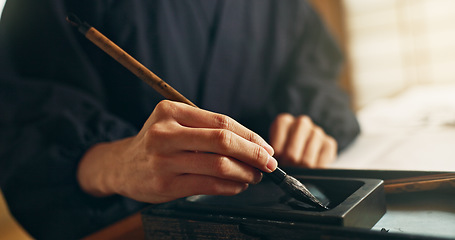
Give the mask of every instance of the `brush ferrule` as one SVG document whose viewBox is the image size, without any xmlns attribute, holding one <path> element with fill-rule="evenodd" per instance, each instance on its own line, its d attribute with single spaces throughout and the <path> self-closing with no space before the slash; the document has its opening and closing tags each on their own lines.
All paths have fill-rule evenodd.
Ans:
<svg viewBox="0 0 455 240">
<path fill-rule="evenodd" d="M 265 174 L 270 178 L 277 184 L 280 184 L 285 178 L 287 174 L 284 171 L 277 167 L 276 170 L 270 173 Z"/>
<path fill-rule="evenodd" d="M 92 26 L 90 26 L 87 22 L 83 22 L 78 28 L 79 32 L 80 32 L 84 35 L 86 35 L 86 34 L 90 28 L 92 28 Z"/>
<path fill-rule="evenodd" d="M 82 22 L 77 15 L 73 14 L 74 13 L 69 13 L 66 19 L 69 23 L 75 27 L 84 35 L 88 32 L 87 31 L 93 26 L 91 26 L 86 22 Z"/>
</svg>

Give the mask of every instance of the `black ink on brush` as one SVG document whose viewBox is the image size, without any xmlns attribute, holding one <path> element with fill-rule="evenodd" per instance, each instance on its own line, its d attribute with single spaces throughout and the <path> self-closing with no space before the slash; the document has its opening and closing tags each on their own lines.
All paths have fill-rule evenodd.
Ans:
<svg viewBox="0 0 455 240">
<path fill-rule="evenodd" d="M 99 47 L 108 54 L 132 72 L 138 77 L 150 85 L 162 95 L 168 99 L 183 102 L 195 107 L 194 103 L 187 99 L 149 70 L 147 69 L 119 47 L 87 23 L 82 21 L 75 14 L 69 14 L 66 19 L 69 23 L 75 27 L 92 42 L 94 41 L 92 37 L 96 37 L 97 41 L 101 41 L 102 45 L 100 42 L 93 42 Z M 271 173 L 264 173 L 269 177 L 286 193 L 298 200 L 304 202 L 321 209 L 329 209 L 325 205 L 320 202 L 303 184 L 293 177 L 286 174 L 284 171 L 277 167 L 275 171 Z M 163 84 L 167 87 L 156 89 L 157 86 L 162 86 Z"/>
<path fill-rule="evenodd" d="M 265 173 L 265 175 L 272 179 L 272 181 L 278 185 L 282 190 L 292 197 L 299 201 L 307 203 L 318 208 L 330 209 L 325 205 L 318 199 L 299 181 L 295 178 L 287 174 L 281 169 L 277 167 L 277 169 L 270 173 Z"/>
</svg>

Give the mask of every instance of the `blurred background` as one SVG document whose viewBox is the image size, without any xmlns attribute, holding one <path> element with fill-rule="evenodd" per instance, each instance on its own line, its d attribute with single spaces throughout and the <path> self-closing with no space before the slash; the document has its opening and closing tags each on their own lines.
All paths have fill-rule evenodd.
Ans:
<svg viewBox="0 0 455 240">
<path fill-rule="evenodd" d="M 455 15 L 451 14 L 455 6 L 455 2 L 450 0 L 346 0 L 342 1 L 332 0 L 313 0 L 312 3 L 325 18 L 328 26 L 332 32 L 338 39 L 346 55 L 348 63 L 344 79 L 340 82 L 351 95 L 353 100 L 353 106 L 357 111 L 378 99 L 395 96 L 414 86 L 446 84 L 455 83 Z"/>
<path fill-rule="evenodd" d="M 329 28 L 337 39 L 346 56 L 346 64 L 340 76 L 340 84 L 351 96 L 353 109 L 355 110 L 363 132 L 352 145 L 340 155 L 338 161 L 330 167 L 337 168 L 412 170 L 441 171 L 455 171 L 455 85 L 455 15 L 451 13 L 455 6 L 454 0 L 312 0 L 311 2 L 324 18 Z"/>
<path fill-rule="evenodd" d="M 332 168 L 419 170 L 436 171 L 455 171 L 455 83 L 455 16 L 452 12 L 455 7 L 455 1 L 449 0 L 312 0 L 310 1 L 326 22 L 327 26 L 337 40 L 346 57 L 345 66 L 340 74 L 339 83 L 352 98 L 352 107 L 355 111 L 361 124 L 362 134 L 339 158 Z M 30 239 L 18 225 L 10 215 L 0 192 L 0 239 Z M 5 0 L 0 0 L 0 13 L 3 7 Z"/>
</svg>

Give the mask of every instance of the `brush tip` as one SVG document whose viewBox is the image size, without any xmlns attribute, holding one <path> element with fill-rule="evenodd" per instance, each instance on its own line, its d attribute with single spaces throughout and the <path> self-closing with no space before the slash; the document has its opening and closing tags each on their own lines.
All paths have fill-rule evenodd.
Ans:
<svg viewBox="0 0 455 240">
<path fill-rule="evenodd" d="M 293 177 L 288 175 L 286 177 L 280 185 L 280 186 L 284 191 L 297 200 L 304 202 L 321 209 L 327 210 L 330 209 L 317 198 L 299 181 Z"/>
</svg>

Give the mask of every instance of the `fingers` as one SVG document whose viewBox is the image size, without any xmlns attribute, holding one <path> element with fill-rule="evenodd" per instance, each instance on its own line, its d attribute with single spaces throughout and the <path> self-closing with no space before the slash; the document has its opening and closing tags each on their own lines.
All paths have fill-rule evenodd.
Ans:
<svg viewBox="0 0 455 240">
<path fill-rule="evenodd" d="M 202 175 L 210 176 L 231 181 L 235 181 L 241 183 L 250 183 L 254 184 L 259 183 L 262 179 L 262 174 L 258 169 L 254 168 L 249 165 L 235 159 L 217 154 L 198 152 L 185 152 L 178 155 L 174 156 L 168 161 L 162 161 L 167 164 L 163 164 L 160 168 L 171 172 Z"/>
<path fill-rule="evenodd" d="M 183 103 L 168 101 L 163 101 L 157 105 L 156 110 L 161 111 L 165 111 L 169 114 L 181 125 L 192 128 L 199 128 L 222 129 L 228 130 L 249 141 L 257 144 L 264 148 L 270 155 L 274 154 L 273 148 L 260 136 L 229 117 L 224 115 L 211 112 L 206 110 L 195 108 Z"/>
<path fill-rule="evenodd" d="M 290 132 L 291 127 L 292 127 L 294 122 L 294 118 L 292 115 L 288 114 L 280 114 L 275 120 L 272 124 L 271 126 L 270 135 L 270 143 L 274 150 L 276 155 L 281 155 L 284 151 L 288 136 Z"/>
<path fill-rule="evenodd" d="M 181 175 L 174 178 L 171 183 L 167 182 L 164 182 L 159 185 L 155 185 L 152 191 L 156 191 L 158 196 L 160 196 L 166 201 L 188 196 L 204 194 L 205 195 L 223 195 L 228 196 L 237 194 L 247 189 L 249 184 L 231 181 L 218 178 L 210 176 L 193 174 L 184 174 L 186 175 Z M 155 200 L 154 200 L 154 202 L 160 202 Z"/>
<path fill-rule="evenodd" d="M 133 193 L 128 195 L 134 196 L 133 199 L 143 202 L 154 203 L 161 203 L 171 201 L 179 198 L 202 194 L 209 195 L 234 195 L 246 190 L 249 185 L 247 183 L 243 183 L 232 181 L 210 176 L 193 174 L 184 174 L 171 177 L 156 178 L 152 181 L 147 181 L 142 183 L 141 188 L 134 189 Z"/>
<path fill-rule="evenodd" d="M 326 166 L 335 160 L 337 151 L 337 145 L 335 140 L 329 136 L 318 126 L 313 123 L 309 117 L 305 116 L 295 117 L 289 114 L 281 114 L 276 119 L 272 125 L 270 135 L 270 142 L 275 150 L 275 156 L 281 160 L 282 164 L 287 165 L 294 165 L 308 167 L 322 167 Z"/>
<path fill-rule="evenodd" d="M 301 161 L 304 153 L 307 152 L 307 145 L 313 143 L 310 141 L 313 131 L 313 126 L 312 122 L 309 117 L 305 116 L 300 116 L 302 117 L 295 118 L 293 123 L 288 134 L 287 140 L 285 143 L 285 147 L 283 155 L 286 161 L 297 163 Z"/>
<path fill-rule="evenodd" d="M 204 129 L 186 128 L 179 132 L 181 133 L 175 139 L 175 143 L 182 149 L 189 151 L 196 151 L 210 153 L 214 153 L 223 156 L 227 156 L 240 161 L 265 172 L 271 172 L 275 170 L 277 166 L 277 161 L 262 147 L 255 143 L 251 142 L 228 130 L 222 129 Z"/>
<path fill-rule="evenodd" d="M 328 166 L 329 164 L 334 162 L 337 156 L 338 147 L 335 139 L 329 136 L 329 137 L 325 139 L 325 143 L 322 148 L 321 150 L 320 157 L 320 165 L 321 167 Z"/>
<path fill-rule="evenodd" d="M 180 103 L 168 101 L 162 101 L 157 106 L 151 118 L 146 122 L 154 122 L 143 135 L 149 140 L 151 148 L 155 148 L 159 147 L 160 151 L 169 153 L 172 152 L 178 153 L 184 151 L 195 151 L 212 153 L 233 158 L 265 172 L 270 172 L 275 170 L 277 166 L 277 161 L 272 157 L 273 153 L 272 147 L 268 144 L 258 135 L 227 116 L 199 109 Z"/>
<path fill-rule="evenodd" d="M 301 158 L 302 161 L 305 162 L 304 165 L 311 167 L 321 166 L 322 164 L 320 157 L 320 155 L 325 139 L 325 134 L 323 130 L 319 127 L 315 126 L 317 127 L 312 128 L 310 134 L 312 135 L 308 137 L 308 140 L 302 155 Z"/>
</svg>

